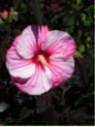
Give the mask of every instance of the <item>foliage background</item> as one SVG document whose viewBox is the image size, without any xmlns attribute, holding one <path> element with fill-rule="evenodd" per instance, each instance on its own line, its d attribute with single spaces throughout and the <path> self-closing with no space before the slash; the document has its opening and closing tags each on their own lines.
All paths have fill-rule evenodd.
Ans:
<svg viewBox="0 0 95 127">
<path fill-rule="evenodd" d="M 94 125 L 94 82 L 93 84 L 94 78 L 94 61 L 94 55 L 93 50 L 94 46 L 93 41 L 94 10 L 93 0 L 36 0 L 0 0 L 0 4 L 1 12 L 6 9 L 9 12 L 12 11 L 12 15 L 8 15 L 7 19 L 0 18 L 0 125 Z M 5 65 L 5 55 L 7 50 L 10 46 L 15 37 L 20 34 L 23 29 L 30 24 L 44 24 L 48 25 L 50 29 L 56 29 L 66 31 L 74 37 L 77 46 L 77 50 L 74 55 L 76 64 L 75 71 L 71 79 L 66 82 L 58 87 L 40 96 L 30 96 L 18 90 L 12 82 L 9 75 Z M 9 5 L 6 8 L 5 4 Z"/>
</svg>

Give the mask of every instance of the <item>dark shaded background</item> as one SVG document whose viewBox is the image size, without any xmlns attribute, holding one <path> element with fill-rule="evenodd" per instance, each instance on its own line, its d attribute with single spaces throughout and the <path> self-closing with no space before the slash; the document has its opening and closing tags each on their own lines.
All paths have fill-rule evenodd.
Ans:
<svg viewBox="0 0 95 127">
<path fill-rule="evenodd" d="M 93 58 L 94 60 L 93 46 L 94 48 L 93 41 L 93 25 L 94 13 L 93 15 L 94 9 L 93 0 L 36 0 L 0 0 L 0 12 L 4 11 L 2 10 L 12 11 L 13 15 L 9 14 L 7 19 L 3 19 L 3 17 L 0 17 L 0 125 L 94 125 L 94 84 L 93 86 L 94 77 Z M 77 50 L 74 55 L 75 60 L 76 64 L 75 71 L 71 79 L 66 82 L 58 87 L 49 91 L 49 92 L 44 94 L 40 96 L 30 96 L 18 90 L 12 82 L 9 75 L 5 65 L 5 54 L 7 50 L 10 46 L 15 37 L 20 34 L 23 29 L 30 24 L 44 24 L 48 25 L 50 29 L 56 29 L 65 31 L 72 35 L 76 42 Z"/>
</svg>

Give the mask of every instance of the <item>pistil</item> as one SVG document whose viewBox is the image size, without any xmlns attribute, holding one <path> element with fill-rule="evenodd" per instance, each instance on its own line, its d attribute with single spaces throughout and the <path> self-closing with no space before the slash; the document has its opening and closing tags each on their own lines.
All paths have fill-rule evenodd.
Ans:
<svg viewBox="0 0 95 127">
<path fill-rule="evenodd" d="M 48 64 L 44 56 L 43 55 L 39 55 L 39 57 L 38 58 L 42 65 L 46 65 L 47 67 Z"/>
</svg>

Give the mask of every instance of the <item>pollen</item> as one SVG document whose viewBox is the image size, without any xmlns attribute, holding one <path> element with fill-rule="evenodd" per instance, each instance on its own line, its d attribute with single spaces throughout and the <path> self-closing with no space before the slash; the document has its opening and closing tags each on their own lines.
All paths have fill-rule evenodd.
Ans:
<svg viewBox="0 0 95 127">
<path fill-rule="evenodd" d="M 43 55 L 39 55 L 39 57 L 38 58 L 42 65 L 48 65 L 48 64 L 44 56 Z"/>
</svg>

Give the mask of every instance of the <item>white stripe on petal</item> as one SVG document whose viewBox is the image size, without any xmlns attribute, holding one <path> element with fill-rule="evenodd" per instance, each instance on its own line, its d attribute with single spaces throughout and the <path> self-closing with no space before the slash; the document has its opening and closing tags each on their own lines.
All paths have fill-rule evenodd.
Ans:
<svg viewBox="0 0 95 127">
<path fill-rule="evenodd" d="M 56 57 L 56 60 L 55 58 L 51 59 L 51 62 L 49 68 L 52 74 L 51 79 L 52 83 L 54 87 L 60 85 L 60 83 L 64 82 L 65 81 L 71 77 L 73 72 L 74 72 L 74 68 L 75 64 L 73 57 L 70 57 L 64 60 L 64 58 Z"/>
<path fill-rule="evenodd" d="M 46 42 L 44 44 L 43 42 L 42 48 L 43 50 L 47 50 L 49 52 L 54 55 L 55 54 L 61 54 L 65 56 L 65 57 L 72 56 L 75 51 L 76 48 L 74 40 L 68 33 L 62 31 L 56 30 L 52 31 L 50 31 L 47 36 Z"/>
<path fill-rule="evenodd" d="M 31 25 L 33 26 L 28 26 L 22 33 L 20 37 L 18 38 L 17 51 L 19 54 L 20 55 L 24 58 L 28 59 L 33 57 L 36 51 L 40 48 L 41 48 L 42 43 L 44 43 L 46 39 L 47 34 L 49 30 L 48 30 L 47 26 L 42 26 L 40 30 L 40 26 L 36 25 Z"/>
<path fill-rule="evenodd" d="M 29 78 L 31 75 L 32 77 L 32 75 L 35 71 L 35 64 L 31 62 L 33 61 L 25 59 L 24 59 L 18 55 L 18 54 L 15 49 L 15 48 L 14 44 L 8 51 L 6 56 L 7 60 L 6 61 L 6 65 L 11 75 L 15 77 L 25 78 Z"/>
<path fill-rule="evenodd" d="M 51 80 L 48 78 L 50 76 L 47 76 L 48 73 L 49 75 L 48 71 L 46 75 L 46 73 L 46 71 L 44 71 L 40 68 L 36 68 L 36 70 L 34 74 L 27 80 L 26 78 L 26 80 L 20 79 L 20 80 L 13 78 L 13 80 L 17 87 L 24 92 L 28 93 L 30 95 L 40 95 L 46 92 L 52 88 Z"/>
</svg>

